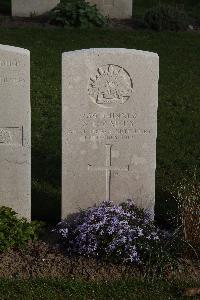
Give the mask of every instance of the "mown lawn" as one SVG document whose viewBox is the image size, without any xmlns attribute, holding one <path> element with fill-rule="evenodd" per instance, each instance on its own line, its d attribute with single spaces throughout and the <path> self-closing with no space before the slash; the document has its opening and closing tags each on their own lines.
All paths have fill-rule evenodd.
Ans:
<svg viewBox="0 0 200 300">
<path fill-rule="evenodd" d="M 80 300 L 78 299 L 93 300 L 109 300 L 116 299 L 123 300 L 161 300 L 184 299 L 189 299 L 183 295 L 186 288 L 193 287 L 195 286 L 191 283 L 175 282 L 170 282 L 159 280 L 146 281 L 137 279 L 133 281 L 122 281 L 98 283 L 93 283 L 80 281 L 58 280 L 54 279 L 50 280 L 39 279 L 35 280 L 31 280 L 25 281 L 21 280 L 0 280 L 0 299 L 3 300 L 56 300 L 67 299 Z M 193 297 L 190 298 L 194 300 L 199 298 Z"/>
<path fill-rule="evenodd" d="M 159 109 L 158 114 L 157 165 L 156 180 L 157 200 L 157 211 L 160 218 L 167 213 L 169 205 L 165 200 L 170 199 L 169 194 L 166 188 L 179 181 L 182 176 L 191 176 L 191 172 L 199 168 L 200 162 L 199 158 L 200 140 L 199 128 L 200 112 L 200 87 L 199 80 L 200 72 L 199 63 L 200 39 L 198 33 L 183 32 L 177 33 L 163 32 L 159 33 L 144 31 L 88 30 L 75 30 L 31 28 L 5 29 L 0 27 L 0 43 L 27 48 L 31 51 L 31 85 L 32 119 L 32 206 L 33 218 L 37 218 L 50 221 L 55 221 L 59 219 L 60 207 L 61 163 L 61 54 L 65 51 L 95 47 L 112 47 L 133 48 L 156 52 L 160 55 Z"/>
</svg>

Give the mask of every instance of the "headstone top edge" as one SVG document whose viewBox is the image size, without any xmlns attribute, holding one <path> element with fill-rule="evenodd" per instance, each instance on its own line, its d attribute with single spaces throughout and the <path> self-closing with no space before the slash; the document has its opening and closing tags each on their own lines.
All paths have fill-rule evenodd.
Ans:
<svg viewBox="0 0 200 300">
<path fill-rule="evenodd" d="M 0 50 L 11 52 L 18 53 L 16 54 L 21 54 L 25 55 L 30 56 L 30 51 L 26 49 L 18 47 L 13 46 L 5 45 L 0 44 Z"/>
<path fill-rule="evenodd" d="M 71 51 L 65 52 L 62 55 L 63 60 L 66 57 L 76 56 L 82 54 L 102 54 L 106 53 L 115 54 L 132 54 L 149 57 L 155 58 L 159 59 L 159 55 L 157 53 L 153 52 L 146 51 L 134 49 L 120 48 L 92 48 L 88 49 L 84 49 Z"/>
</svg>

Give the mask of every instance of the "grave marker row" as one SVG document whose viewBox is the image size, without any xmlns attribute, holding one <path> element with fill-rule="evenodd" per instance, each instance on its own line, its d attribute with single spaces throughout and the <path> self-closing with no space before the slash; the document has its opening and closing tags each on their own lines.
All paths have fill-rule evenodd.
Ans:
<svg viewBox="0 0 200 300">
<path fill-rule="evenodd" d="M 104 200 L 111 201 L 118 203 L 130 199 L 134 200 L 138 206 L 149 209 L 153 216 L 155 197 L 156 139 L 157 131 L 158 81 L 158 54 L 143 51 L 123 49 L 90 49 L 63 53 L 62 78 L 62 208 L 62 218 L 81 209 L 89 207 Z M 30 220 L 31 210 L 31 137 L 30 82 L 30 70 L 29 51 L 22 49 L 0 45 L 0 205 L 10 206 L 21 215 Z"/>
<path fill-rule="evenodd" d="M 48 12 L 55 7 L 59 2 L 60 4 L 60 0 L 12 0 L 12 16 L 23 17 L 27 17 L 40 15 L 44 14 Z M 132 0 L 87 0 L 90 4 L 94 5 L 98 6 L 97 7 L 103 15 L 108 16 L 111 18 L 126 19 L 131 18 L 132 16 Z"/>
</svg>

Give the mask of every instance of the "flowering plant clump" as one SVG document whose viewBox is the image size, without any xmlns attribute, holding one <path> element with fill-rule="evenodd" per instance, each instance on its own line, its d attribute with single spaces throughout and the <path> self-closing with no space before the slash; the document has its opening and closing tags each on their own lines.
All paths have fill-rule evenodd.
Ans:
<svg viewBox="0 0 200 300">
<path fill-rule="evenodd" d="M 106 258 L 116 262 L 128 262 L 140 264 L 149 259 L 150 254 L 160 241 L 160 232 L 154 225 L 147 211 L 137 208 L 131 200 L 129 200 L 119 205 L 114 204 L 111 202 L 104 202 L 99 205 L 83 211 L 70 220 L 64 220 L 58 224 L 56 231 L 61 235 L 70 254 L 77 254 L 92 257 Z"/>
</svg>

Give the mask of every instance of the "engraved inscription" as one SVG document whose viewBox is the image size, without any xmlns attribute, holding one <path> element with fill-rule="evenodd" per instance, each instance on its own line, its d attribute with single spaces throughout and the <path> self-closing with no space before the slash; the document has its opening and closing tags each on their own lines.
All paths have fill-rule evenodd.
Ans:
<svg viewBox="0 0 200 300">
<path fill-rule="evenodd" d="M 23 147 L 23 127 L 0 127 L 0 145 L 8 145 L 17 146 L 22 145 Z"/>
<path fill-rule="evenodd" d="M 124 104 L 130 97 L 133 90 L 133 82 L 128 72 L 123 68 L 119 66 L 110 64 L 101 67 L 97 70 L 97 74 L 89 79 L 88 93 L 92 99 L 95 103 L 109 107 L 113 104 Z"/>
<path fill-rule="evenodd" d="M 104 5 L 110 6 L 114 6 L 114 0 L 104 0 Z"/>
<path fill-rule="evenodd" d="M 84 113 L 79 116 L 78 124 L 78 128 L 66 128 L 66 137 L 68 141 L 73 137 L 79 137 L 81 141 L 90 141 L 94 142 L 97 141 L 101 143 L 106 142 L 117 142 L 123 140 L 128 140 L 135 139 L 136 135 L 151 135 L 151 128 L 139 128 L 136 124 L 136 120 L 137 116 L 135 113 L 121 112 L 112 112 L 108 113 L 100 112 L 93 112 L 91 113 Z"/>
<path fill-rule="evenodd" d="M 106 201 L 110 201 L 111 199 L 110 195 L 111 183 L 111 172 L 114 171 L 124 171 L 128 172 L 130 167 L 129 164 L 127 167 L 123 168 L 113 167 L 112 164 L 112 145 L 107 144 L 106 147 L 106 165 L 103 167 L 94 167 L 90 165 L 88 165 L 88 170 L 91 171 L 105 171 L 106 173 Z"/>
<path fill-rule="evenodd" d="M 0 77 L 0 86 L 11 84 L 18 84 L 26 82 L 24 81 L 26 80 L 22 77 L 6 76 L 2 76 L 4 77 Z"/>
<path fill-rule="evenodd" d="M 20 62 L 16 60 L 0 60 L 0 67 L 18 67 L 20 64 Z"/>
</svg>

